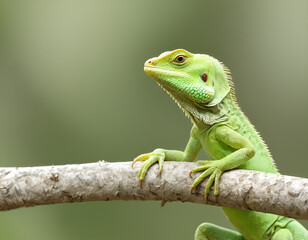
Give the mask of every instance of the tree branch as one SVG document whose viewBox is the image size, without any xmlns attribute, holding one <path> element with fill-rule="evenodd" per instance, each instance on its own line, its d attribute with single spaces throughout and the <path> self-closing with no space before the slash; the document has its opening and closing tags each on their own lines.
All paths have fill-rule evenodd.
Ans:
<svg viewBox="0 0 308 240">
<path fill-rule="evenodd" d="M 0 211 L 23 207 L 59 203 L 91 201 L 126 200 L 149 200 L 176 201 L 199 203 L 272 213 L 300 219 L 308 219 L 308 179 L 252 171 L 238 170 L 227 171 L 223 174 L 219 185 L 220 193 L 215 203 L 212 191 L 209 196 L 209 200 L 205 202 L 204 197 L 205 181 L 196 190 L 191 196 L 189 190 L 198 173 L 194 174 L 191 179 L 188 175 L 190 170 L 197 166 L 197 163 L 177 162 L 165 162 L 162 174 L 157 177 L 157 165 L 150 168 L 143 183 L 143 188 L 140 190 L 137 175 L 142 163 L 137 163 L 132 169 L 131 162 L 108 163 L 103 161 L 95 163 L 72 165 L 14 168 L 0 168 Z"/>
</svg>

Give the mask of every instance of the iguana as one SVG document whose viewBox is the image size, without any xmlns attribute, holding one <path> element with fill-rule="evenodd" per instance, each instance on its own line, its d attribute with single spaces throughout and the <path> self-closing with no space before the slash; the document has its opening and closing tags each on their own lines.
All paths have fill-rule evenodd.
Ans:
<svg viewBox="0 0 308 240">
<path fill-rule="evenodd" d="M 212 186 L 214 187 L 214 195 L 218 196 L 219 192 L 218 185 L 221 174 L 225 171 L 236 168 L 279 174 L 276 168 L 268 148 L 254 127 L 243 113 L 237 103 L 230 71 L 218 60 L 208 55 L 202 54 L 193 54 L 181 48 L 173 51 L 165 52 L 159 56 L 146 61 L 144 67 L 145 72 L 159 84 L 175 101 L 178 105 L 191 120 L 193 125 L 188 143 L 184 151 L 157 149 L 150 153 L 143 154 L 134 159 L 133 164 L 138 161 L 145 161 L 139 172 L 140 187 L 149 167 L 158 161 L 160 174 L 162 170 L 164 161 L 184 161 L 191 162 L 195 160 L 202 147 L 212 160 L 199 160 L 200 166 L 191 170 L 190 174 L 200 171 L 204 172 L 193 182 L 190 192 L 207 177 L 209 177 L 205 190 L 205 198 L 206 200 Z M 195 240 L 232 239 L 258 240 L 262 239 L 281 240 L 279 239 L 308 240 L 308 232 L 300 223 L 293 219 L 272 214 L 221 207 L 234 226 L 238 229 L 239 233 L 208 223 L 201 224 L 197 229 L 195 235 Z"/>
</svg>

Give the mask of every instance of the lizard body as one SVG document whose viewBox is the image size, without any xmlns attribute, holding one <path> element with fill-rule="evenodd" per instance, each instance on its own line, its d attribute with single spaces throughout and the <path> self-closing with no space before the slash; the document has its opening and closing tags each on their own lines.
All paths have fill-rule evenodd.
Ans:
<svg viewBox="0 0 308 240">
<path fill-rule="evenodd" d="M 199 160 L 200 166 L 192 170 L 190 174 L 203 171 L 196 179 L 191 188 L 191 193 L 205 178 L 209 177 L 205 191 L 205 200 L 213 185 L 214 189 L 214 196 L 217 197 L 219 193 L 218 185 L 220 176 L 224 171 L 236 168 L 279 174 L 269 151 L 267 147 L 254 127 L 243 113 L 237 103 L 230 71 L 220 62 L 214 58 L 204 54 L 194 54 L 182 49 L 163 53 L 158 57 L 150 59 L 145 63 L 145 72 L 151 77 L 168 93 L 191 120 L 193 125 L 188 143 L 184 151 L 168 150 L 159 148 L 150 153 L 143 154 L 134 159 L 133 164 L 137 161 L 145 161 L 140 170 L 138 176 L 140 180 L 140 187 L 149 167 L 158 161 L 160 174 L 162 170 L 164 161 L 194 161 L 201 149 L 205 150 L 212 160 Z M 272 214 L 228 208 L 222 207 L 224 212 L 234 226 L 238 229 L 239 233 L 208 223 L 201 224 L 196 231 L 195 240 L 236 239 L 256 240 L 265 239 L 276 240 L 280 239 L 297 240 L 308 240 L 308 231 L 299 223 L 293 219 Z"/>
</svg>

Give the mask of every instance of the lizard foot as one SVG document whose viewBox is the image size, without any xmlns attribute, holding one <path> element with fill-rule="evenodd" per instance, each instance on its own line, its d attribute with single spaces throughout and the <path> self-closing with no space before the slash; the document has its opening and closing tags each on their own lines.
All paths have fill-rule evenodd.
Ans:
<svg viewBox="0 0 308 240">
<path fill-rule="evenodd" d="M 165 154 L 163 150 L 161 149 L 157 149 L 153 151 L 154 152 L 138 155 L 140 156 L 136 157 L 132 163 L 132 167 L 138 161 L 144 161 L 144 162 L 138 174 L 140 189 L 142 188 L 142 183 L 149 167 L 153 165 L 154 163 L 158 162 L 159 166 L 159 170 L 157 176 L 161 174 L 163 167 L 164 160 L 165 158 Z"/>
<path fill-rule="evenodd" d="M 197 178 L 192 185 L 190 191 L 191 194 L 194 188 L 195 189 L 206 177 L 210 176 L 208 181 L 206 185 L 204 198 L 207 200 L 208 195 L 210 192 L 210 190 L 214 183 L 214 192 L 215 202 L 219 193 L 219 189 L 218 186 L 220 177 L 223 172 L 220 160 L 211 161 L 203 160 L 201 161 L 197 161 L 197 162 L 202 165 L 191 170 L 192 171 L 188 174 L 191 176 L 191 174 L 195 172 L 204 171 L 201 175 L 197 177 Z"/>
</svg>

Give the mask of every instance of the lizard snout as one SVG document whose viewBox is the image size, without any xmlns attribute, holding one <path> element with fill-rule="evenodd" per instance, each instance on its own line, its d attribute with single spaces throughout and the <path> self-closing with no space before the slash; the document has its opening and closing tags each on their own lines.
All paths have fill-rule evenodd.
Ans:
<svg viewBox="0 0 308 240">
<path fill-rule="evenodd" d="M 156 64 L 155 60 L 153 59 L 149 59 L 145 62 L 144 66 L 147 67 L 155 66 Z"/>
</svg>

